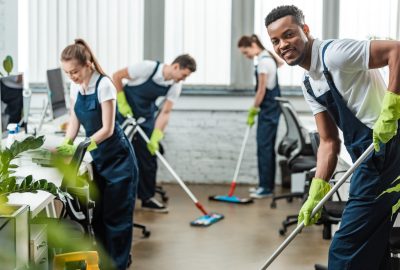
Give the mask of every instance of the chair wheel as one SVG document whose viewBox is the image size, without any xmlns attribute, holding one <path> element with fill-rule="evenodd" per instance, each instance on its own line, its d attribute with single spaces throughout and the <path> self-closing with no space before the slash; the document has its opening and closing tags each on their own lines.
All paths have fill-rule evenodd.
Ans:
<svg viewBox="0 0 400 270">
<path fill-rule="evenodd" d="M 274 209 L 277 207 L 276 202 L 274 201 L 272 201 L 270 205 L 271 208 Z"/>
<path fill-rule="evenodd" d="M 330 225 L 324 225 L 323 228 L 323 239 L 326 240 L 330 240 L 331 238 L 331 233 L 332 233 Z"/>
<path fill-rule="evenodd" d="M 131 266 L 132 262 L 132 254 L 129 254 L 128 262 L 127 267 L 128 268 Z"/>
<path fill-rule="evenodd" d="M 146 230 L 142 232 L 144 238 L 149 238 L 151 234 L 151 231 Z"/>
<path fill-rule="evenodd" d="M 293 202 L 293 198 L 290 197 L 286 199 L 288 203 L 289 203 Z"/>
<path fill-rule="evenodd" d="M 283 236 L 286 234 L 286 229 L 282 228 L 280 230 L 279 228 L 279 233 L 282 237 Z"/>
</svg>

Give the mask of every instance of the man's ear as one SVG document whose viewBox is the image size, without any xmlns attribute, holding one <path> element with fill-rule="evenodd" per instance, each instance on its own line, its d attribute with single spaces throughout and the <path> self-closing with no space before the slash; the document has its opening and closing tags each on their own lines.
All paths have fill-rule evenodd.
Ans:
<svg viewBox="0 0 400 270">
<path fill-rule="evenodd" d="M 307 36 L 310 32 L 310 30 L 308 25 L 306 24 L 304 24 L 303 27 L 303 31 Z"/>
</svg>

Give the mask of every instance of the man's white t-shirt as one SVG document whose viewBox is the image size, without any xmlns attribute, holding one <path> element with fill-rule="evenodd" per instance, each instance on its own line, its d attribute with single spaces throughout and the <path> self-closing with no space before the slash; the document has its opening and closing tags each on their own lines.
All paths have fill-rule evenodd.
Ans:
<svg viewBox="0 0 400 270">
<path fill-rule="evenodd" d="M 100 81 L 99 83 L 98 90 L 98 97 L 99 103 L 101 103 L 105 101 L 113 99 L 114 101 L 116 98 L 116 89 L 114 85 L 111 80 L 107 77 L 103 77 Z M 84 93 L 82 86 L 73 82 L 71 82 L 70 91 L 70 95 L 71 99 L 75 101 L 77 100 L 78 92 L 79 92 L 83 95 L 90 95 L 94 93 L 95 93 L 95 91 L 96 83 L 100 75 L 96 70 L 92 75 L 92 76 L 89 82 L 88 88 Z"/>
<path fill-rule="evenodd" d="M 338 90 L 347 106 L 361 122 L 371 128 L 373 126 L 380 114 L 382 101 L 387 87 L 378 69 L 369 69 L 370 41 L 359 41 L 346 39 L 334 40 L 328 47 L 325 53 L 325 62 L 328 69 Z M 321 41 L 316 39 L 313 43 L 312 48 L 311 63 L 310 70 L 305 72 L 304 76 L 308 76 L 315 96 L 318 97 L 328 91 L 329 87 L 323 74 L 322 53 L 323 47 L 328 41 Z M 302 85 L 303 93 L 307 102 L 308 102 L 314 115 L 318 113 L 326 110 L 326 108 L 316 101 L 307 91 L 303 83 Z"/>
<path fill-rule="evenodd" d="M 277 66 L 272 56 L 268 51 L 264 50 L 257 56 L 255 63 L 257 67 L 257 73 L 260 74 L 266 74 L 267 76 L 267 82 L 266 87 L 270 90 L 272 90 L 276 85 L 277 84 L 276 79 Z"/>
<path fill-rule="evenodd" d="M 130 79 L 127 83 L 127 85 L 132 86 L 136 86 L 142 84 L 147 81 L 154 71 L 155 67 L 156 67 L 157 63 L 156 61 L 145 60 L 135 64 L 128 67 L 128 72 Z M 173 80 L 166 81 L 163 76 L 162 72 L 164 65 L 163 63 L 160 63 L 158 67 L 156 72 L 153 77 L 153 80 L 156 84 L 164 86 L 171 86 L 166 94 L 166 98 L 171 101 L 175 103 L 179 97 L 181 93 L 182 89 L 182 82 L 177 83 Z"/>
</svg>

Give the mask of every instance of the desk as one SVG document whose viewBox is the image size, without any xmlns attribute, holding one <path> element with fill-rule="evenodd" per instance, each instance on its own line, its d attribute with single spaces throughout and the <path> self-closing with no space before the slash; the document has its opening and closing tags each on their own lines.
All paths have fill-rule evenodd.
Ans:
<svg viewBox="0 0 400 270">
<path fill-rule="evenodd" d="M 45 210 L 48 217 L 56 217 L 56 213 L 54 205 L 54 195 L 44 191 L 39 191 L 36 193 L 13 193 L 8 196 L 9 202 L 11 204 L 25 204 L 30 206 L 30 211 L 31 217 L 36 217 L 41 211 Z M 62 181 L 63 176 L 56 168 L 44 167 L 32 162 L 31 158 L 22 154 L 22 155 L 13 162 L 19 166 L 13 175 L 19 177 L 24 177 L 31 174 L 34 180 L 44 179 L 55 184 L 56 186 L 60 186 Z M 55 131 L 58 130 L 59 125 L 68 117 L 66 115 L 44 125 L 42 130 L 45 137 L 45 141 L 42 147 L 48 149 L 52 149 L 61 144 L 64 138 L 64 134 L 55 134 Z M 28 135 L 23 133 L 19 133 L 17 137 L 18 140 L 21 140 Z M 86 155 L 84 160 L 88 163 L 92 160 L 90 155 Z M 78 143 L 84 139 L 84 137 L 78 137 L 76 141 Z"/>
</svg>

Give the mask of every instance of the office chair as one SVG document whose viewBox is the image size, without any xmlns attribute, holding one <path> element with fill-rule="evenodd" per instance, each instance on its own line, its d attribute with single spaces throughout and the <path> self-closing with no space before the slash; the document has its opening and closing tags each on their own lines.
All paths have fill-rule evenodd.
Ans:
<svg viewBox="0 0 400 270">
<path fill-rule="evenodd" d="M 282 112 L 284 116 L 286 127 L 286 132 L 278 147 L 278 153 L 286 158 L 287 168 L 281 168 L 281 170 L 289 170 L 290 174 L 306 172 L 315 167 L 316 165 L 316 158 L 313 152 L 310 144 L 306 142 L 303 129 L 301 126 L 294 108 L 288 100 L 284 98 L 277 97 L 276 99 L 279 103 Z M 270 204 L 271 208 L 276 208 L 276 201 L 280 199 L 286 199 L 289 203 L 295 198 L 304 198 L 304 192 L 290 192 L 292 193 L 276 196 L 274 195 Z"/>
<path fill-rule="evenodd" d="M 135 120 L 132 118 L 127 118 L 121 126 L 121 127 L 125 133 L 129 141 L 130 142 L 131 142 L 133 137 L 136 132 L 136 128 L 137 124 Z M 147 229 L 148 228 L 144 225 L 138 223 L 134 223 L 133 226 L 135 228 L 141 229 L 143 237 L 146 238 L 150 237 L 151 233 L 151 231 Z"/>
<path fill-rule="evenodd" d="M 335 201 L 331 200 L 327 201 L 323 207 L 321 217 L 319 221 L 315 224 L 323 226 L 322 237 L 326 240 L 330 240 L 332 233 L 332 225 L 340 222 L 346 203 L 346 201 L 343 201 L 338 191 L 335 193 L 338 199 L 339 200 Z M 286 232 L 289 226 L 297 224 L 298 215 L 291 215 L 287 216 L 286 220 L 282 222 L 282 227 L 279 231 L 280 235 L 284 235 Z M 306 179 L 304 188 L 304 192 L 303 203 L 307 198 L 308 192 L 310 185 L 311 181 L 315 174 L 315 170 L 312 169 L 306 173 Z M 317 154 L 319 143 L 319 136 L 318 132 L 314 131 L 309 133 L 310 135 L 310 141 L 315 157 Z M 341 173 L 343 173 L 346 171 L 336 171 L 333 175 L 330 182 L 335 182 L 336 176 Z"/>
</svg>

